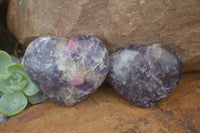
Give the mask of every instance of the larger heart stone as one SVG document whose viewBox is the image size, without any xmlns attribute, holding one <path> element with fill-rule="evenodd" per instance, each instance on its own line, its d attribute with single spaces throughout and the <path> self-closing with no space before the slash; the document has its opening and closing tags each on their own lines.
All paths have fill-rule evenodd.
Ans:
<svg viewBox="0 0 200 133">
<path fill-rule="evenodd" d="M 110 71 L 108 75 L 108 80 L 113 87 L 121 94 L 127 99 L 134 104 L 141 107 L 149 107 L 168 95 L 178 84 L 181 78 L 183 70 L 183 66 L 181 60 L 177 55 L 174 50 L 173 50 L 167 46 L 159 44 L 154 44 L 147 47 L 143 47 L 135 45 L 130 45 L 119 49 L 114 53 L 112 54 L 110 62 L 111 68 L 110 66 Z"/>
<path fill-rule="evenodd" d="M 107 50 L 103 42 L 96 38 L 91 36 L 79 36 L 68 40 L 64 38 L 61 38 L 53 36 L 47 36 L 45 37 L 41 37 L 31 42 L 26 50 L 24 58 L 24 64 L 28 74 L 37 87 L 44 93 L 49 97 L 64 106 L 69 106 L 81 101 L 87 97 L 91 93 L 95 91 L 101 84 L 104 80 L 109 70 L 109 55 Z"/>
</svg>

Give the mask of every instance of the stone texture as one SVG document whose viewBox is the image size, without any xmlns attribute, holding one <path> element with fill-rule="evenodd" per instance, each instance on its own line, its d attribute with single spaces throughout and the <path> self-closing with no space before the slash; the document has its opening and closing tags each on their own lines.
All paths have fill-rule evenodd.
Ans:
<svg viewBox="0 0 200 133">
<path fill-rule="evenodd" d="M 122 95 L 131 102 L 136 105 L 142 107 L 149 107 L 153 105 L 157 102 L 165 97 L 176 87 L 180 80 L 183 72 L 183 67 L 182 63 L 180 59 L 177 55 L 174 50 L 169 47 L 165 45 L 159 44 L 154 44 L 146 47 L 142 47 L 137 45 L 130 45 L 123 47 L 119 49 L 111 55 L 110 62 L 110 70 L 108 76 L 108 80 L 111 85 Z"/>
<path fill-rule="evenodd" d="M 102 41 L 97 38 L 92 36 L 85 36 L 80 36 L 69 39 L 62 38 L 53 36 L 49 36 L 41 37 L 36 39 L 31 42 L 26 50 L 24 57 L 24 64 L 27 72 L 29 76 L 38 88 L 46 95 L 60 104 L 64 106 L 70 106 L 75 104 L 81 101 L 86 98 L 89 94 L 93 92 L 99 87 L 106 77 L 109 70 L 109 56 L 108 51 Z"/>
<path fill-rule="evenodd" d="M 200 70 L 200 8 L 200 0 L 190 0 L 186 1 L 178 0 L 106 0 L 67 0 L 63 1 L 47 0 L 34 1 L 32 0 L 10 0 L 8 14 L 7 18 L 10 31 L 16 36 L 19 42 L 27 46 L 30 41 L 37 37 L 47 35 L 54 35 L 68 38 L 79 35 L 92 35 L 96 36 L 105 42 L 110 52 L 114 51 L 120 47 L 131 44 L 143 45 L 144 46 L 156 43 L 168 45 L 178 53 L 183 61 L 185 71 L 195 71 Z"/>
<path fill-rule="evenodd" d="M 103 133 L 101 132 L 110 133 L 133 133 L 137 132 L 146 133 L 196 133 L 200 132 L 200 89 L 200 73 L 185 74 L 182 79 L 180 83 L 174 91 L 166 98 L 161 101 L 155 106 L 150 107 L 145 109 L 134 106 L 129 103 L 109 86 L 105 85 L 103 86 L 94 93 L 90 97 L 79 104 L 66 108 L 60 106 L 53 102 L 49 100 L 39 105 L 35 105 L 24 111 L 20 114 L 16 116 L 11 118 L 5 123 L 0 126 L 0 132 L 7 133 L 13 133 L 18 132 L 23 133 L 27 133 L 31 131 L 33 133 L 49 133 L 53 132 L 58 133 L 62 133 L 66 132 L 71 133 Z"/>
</svg>

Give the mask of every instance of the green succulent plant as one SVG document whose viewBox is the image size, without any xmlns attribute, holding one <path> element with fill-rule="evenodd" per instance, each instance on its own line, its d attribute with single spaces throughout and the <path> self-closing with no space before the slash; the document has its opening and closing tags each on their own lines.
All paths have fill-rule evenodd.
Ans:
<svg viewBox="0 0 200 133">
<path fill-rule="evenodd" d="M 24 66 L 19 63 L 14 63 L 9 55 L 5 52 L 0 50 L 0 92 L 3 92 L 3 94 L 0 99 L 0 112 L 8 116 L 12 116 L 17 114 L 24 110 L 27 105 L 29 98 L 31 103 L 34 103 L 33 98 L 36 102 L 37 97 L 41 96 L 40 95 L 39 89 L 33 84 L 29 77 L 24 68 Z"/>
</svg>

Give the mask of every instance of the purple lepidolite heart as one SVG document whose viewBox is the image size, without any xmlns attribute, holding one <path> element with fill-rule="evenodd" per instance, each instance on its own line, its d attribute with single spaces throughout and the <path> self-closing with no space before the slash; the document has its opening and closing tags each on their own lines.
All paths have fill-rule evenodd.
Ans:
<svg viewBox="0 0 200 133">
<path fill-rule="evenodd" d="M 91 93 L 95 91 L 101 84 L 104 80 L 109 70 L 109 54 L 105 46 L 102 41 L 97 38 L 90 36 L 79 36 L 68 40 L 64 38 L 61 38 L 53 36 L 48 36 L 42 37 L 36 39 L 31 42 L 26 50 L 24 58 L 24 64 L 28 74 L 37 87 L 44 93 L 49 97 L 60 104 L 64 106 L 70 106 L 84 99 Z"/>
<path fill-rule="evenodd" d="M 145 47 L 140 46 L 136 45 L 130 45 L 119 49 L 111 55 L 110 64 L 110 71 L 108 75 L 108 80 L 111 85 L 122 95 L 131 102 L 136 105 L 142 107 L 148 107 L 154 104 L 165 97 L 176 87 L 180 80 L 183 72 L 183 67 L 182 63 L 180 59 L 177 55 L 174 50 L 165 45 L 157 44 L 153 44 L 153 45 Z"/>
</svg>

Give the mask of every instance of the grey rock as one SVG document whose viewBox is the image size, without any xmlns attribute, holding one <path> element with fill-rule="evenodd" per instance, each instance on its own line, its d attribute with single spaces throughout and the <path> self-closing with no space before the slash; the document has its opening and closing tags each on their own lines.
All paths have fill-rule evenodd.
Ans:
<svg viewBox="0 0 200 133">
<path fill-rule="evenodd" d="M 177 54 L 172 49 L 165 45 L 157 44 L 153 44 L 153 45 L 145 47 L 134 45 L 130 45 L 119 49 L 111 55 L 110 64 L 110 71 L 108 75 L 108 80 L 111 85 L 121 94 L 127 99 L 134 104 L 141 107 L 149 107 L 165 97 L 176 87 L 180 80 L 182 75 L 183 70 L 183 66 L 181 61 Z"/>
<path fill-rule="evenodd" d="M 53 36 L 47 36 L 36 39 L 30 43 L 25 53 L 24 60 L 24 64 L 26 69 L 29 76 L 32 80 L 35 85 L 47 96 L 60 104 L 64 106 L 70 106 L 85 99 L 88 95 L 96 90 L 101 84 L 104 80 L 109 70 L 109 55 L 107 50 L 105 46 L 102 41 L 97 38 L 90 36 L 79 36 L 68 40 L 64 38 L 61 38 Z"/>
<path fill-rule="evenodd" d="M 7 116 L 1 113 L 0 114 L 0 124 L 4 123 L 8 120 Z"/>
</svg>

